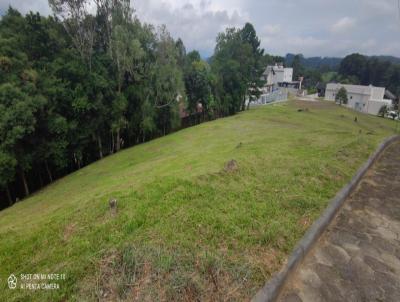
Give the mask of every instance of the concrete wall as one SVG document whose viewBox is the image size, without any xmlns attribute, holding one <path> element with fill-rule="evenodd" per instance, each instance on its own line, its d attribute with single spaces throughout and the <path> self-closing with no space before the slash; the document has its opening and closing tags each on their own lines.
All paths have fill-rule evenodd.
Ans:
<svg viewBox="0 0 400 302">
<path fill-rule="evenodd" d="M 352 93 L 348 93 L 348 103 L 346 106 L 357 111 L 367 113 L 367 105 L 369 100 L 369 96 L 367 95 L 358 94 Z"/>
<path fill-rule="evenodd" d="M 285 68 L 284 71 L 283 82 L 288 83 L 292 82 L 293 80 L 293 68 Z"/>
<path fill-rule="evenodd" d="M 382 100 L 384 99 L 385 89 L 386 88 L 376 87 L 372 87 L 371 90 L 371 99 L 374 100 Z"/>
<path fill-rule="evenodd" d="M 336 91 L 336 90 L 327 89 L 325 93 L 325 100 L 331 101 L 335 101 Z"/>
<path fill-rule="evenodd" d="M 268 66 L 265 73 L 264 74 L 265 79 L 266 77 L 267 85 L 278 85 L 278 83 L 282 83 L 285 82 L 287 83 L 292 82 L 293 74 L 293 68 L 284 68 L 281 66 Z M 273 68 L 274 72 L 271 72 Z"/>
<path fill-rule="evenodd" d="M 378 114 L 383 105 L 391 106 L 392 102 L 389 100 L 383 100 L 385 101 L 379 100 L 370 100 L 368 104 L 367 105 L 367 113 L 371 114 L 372 115 L 378 115 Z"/>
</svg>

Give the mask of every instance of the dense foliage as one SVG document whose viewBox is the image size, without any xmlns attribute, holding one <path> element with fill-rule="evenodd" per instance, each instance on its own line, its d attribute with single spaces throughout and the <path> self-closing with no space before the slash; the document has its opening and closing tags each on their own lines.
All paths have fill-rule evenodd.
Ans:
<svg viewBox="0 0 400 302">
<path fill-rule="evenodd" d="M 388 89 L 394 94 L 399 95 L 400 93 L 400 65 L 385 60 L 381 60 L 376 57 L 368 57 L 358 54 L 353 54 L 346 57 L 342 62 L 339 69 L 340 76 L 345 80 L 354 84 L 369 85 L 371 84 L 375 86 L 384 87 Z"/>
<path fill-rule="evenodd" d="M 181 127 L 182 111 L 189 117 L 201 113 L 203 117 L 212 118 L 229 115 L 245 109 L 245 99 L 255 99 L 263 83 L 259 80 L 270 57 L 264 55 L 253 26 L 247 23 L 243 29 L 229 29 L 218 36 L 216 49 L 210 64 L 202 60 L 197 51 L 187 53 L 183 42 L 179 39 L 175 41 L 164 26 L 156 28 L 151 25 L 141 23 L 127 0 L 49 0 L 54 16 L 45 17 L 32 12 L 23 17 L 17 10 L 10 8 L 0 21 L 0 189 L 1 207 L 12 203 L 64 175 L 126 147 L 134 145 L 171 132 Z"/>
<path fill-rule="evenodd" d="M 318 88 L 323 88 L 328 82 L 336 82 L 345 84 L 366 85 L 371 85 L 380 87 L 384 87 L 396 96 L 400 96 L 400 59 L 388 56 L 366 56 L 359 54 L 351 54 L 343 59 L 333 58 L 305 58 L 300 54 L 296 55 L 288 54 L 285 59 L 285 64 L 294 68 L 294 79 L 296 80 L 300 77 L 304 77 L 304 87 L 309 93 L 314 91 Z"/>
</svg>

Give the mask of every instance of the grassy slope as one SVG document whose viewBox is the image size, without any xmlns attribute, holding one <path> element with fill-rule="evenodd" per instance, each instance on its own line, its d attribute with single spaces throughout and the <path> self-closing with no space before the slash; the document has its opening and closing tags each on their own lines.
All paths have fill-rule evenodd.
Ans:
<svg viewBox="0 0 400 302">
<path fill-rule="evenodd" d="M 359 124 L 353 121 L 356 113 L 325 103 L 310 104 L 291 102 L 291 103 L 254 109 L 230 118 L 200 125 L 125 151 L 96 163 L 59 181 L 31 197 L 0 213 L 0 301 L 57 300 L 114 300 L 118 298 L 144 300 L 199 299 L 245 299 L 251 297 L 270 275 L 279 268 L 296 243 L 338 190 L 345 184 L 381 141 L 393 133 L 394 122 L 374 117 L 359 115 Z M 6 290 L 6 278 L 11 273 L 67 273 L 67 280 L 61 282 L 61 291 L 19 291 Z M 111 196 L 119 199 L 119 212 L 114 218 L 108 211 L 108 200 Z M 224 163 L 234 158 L 239 164 L 239 170 L 232 173 L 223 172 Z M 297 112 L 297 107 L 309 107 L 310 112 Z"/>
</svg>

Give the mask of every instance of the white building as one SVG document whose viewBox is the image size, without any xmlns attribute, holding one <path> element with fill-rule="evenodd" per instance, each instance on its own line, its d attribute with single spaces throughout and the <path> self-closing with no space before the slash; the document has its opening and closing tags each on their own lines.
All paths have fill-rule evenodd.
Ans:
<svg viewBox="0 0 400 302">
<path fill-rule="evenodd" d="M 267 67 L 263 74 L 261 79 L 266 82 L 264 86 L 261 90 L 262 94 L 260 97 L 261 98 L 254 103 L 258 104 L 264 104 L 287 99 L 289 93 L 296 94 L 301 86 L 301 82 L 293 82 L 293 68 L 286 68 L 281 64 L 276 64 Z"/>
<path fill-rule="evenodd" d="M 372 86 L 348 85 L 332 83 L 328 83 L 326 88 L 325 95 L 325 99 L 331 101 L 335 101 L 338 92 L 343 86 L 347 92 L 348 102 L 347 107 L 361 112 L 370 114 L 377 115 L 382 106 L 386 105 L 390 107 L 392 104 L 391 100 L 384 99 L 385 92 L 385 88 Z"/>
<path fill-rule="evenodd" d="M 265 93 L 271 92 L 278 88 L 278 87 L 282 87 L 284 84 L 288 84 L 292 83 L 293 73 L 293 68 L 286 68 L 282 65 L 275 64 L 275 66 L 268 66 L 262 76 L 262 79 L 267 82 L 266 83 L 264 89 L 263 89 Z"/>
</svg>

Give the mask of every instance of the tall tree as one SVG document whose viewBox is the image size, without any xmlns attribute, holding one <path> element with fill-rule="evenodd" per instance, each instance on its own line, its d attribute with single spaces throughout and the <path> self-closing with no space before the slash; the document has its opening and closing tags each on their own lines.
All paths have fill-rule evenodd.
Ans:
<svg viewBox="0 0 400 302">
<path fill-rule="evenodd" d="M 89 12 L 91 8 L 89 0 L 48 0 L 51 8 L 56 16 L 61 19 L 66 31 L 70 36 L 75 47 L 78 51 L 81 57 L 88 65 L 90 70 L 92 66 L 92 62 L 95 28 L 95 19 Z"/>
<path fill-rule="evenodd" d="M 365 78 L 366 73 L 367 69 L 367 60 L 365 56 L 358 54 L 353 54 L 348 56 L 343 59 L 340 65 L 339 72 L 341 75 L 349 77 L 350 76 L 354 76 L 357 83 L 352 83 L 355 84 L 361 84 Z"/>
<path fill-rule="evenodd" d="M 264 86 L 265 82 L 261 78 L 266 66 L 264 59 L 264 49 L 260 49 L 261 42 L 257 35 L 255 30 L 252 24 L 246 23 L 244 27 L 241 32 L 242 39 L 243 43 L 251 45 L 251 59 L 248 65 L 248 84 L 246 96 L 248 100 L 248 109 L 251 102 L 260 98 L 261 92 L 260 88 Z M 244 111 L 245 102 L 243 102 L 242 109 Z"/>
</svg>

